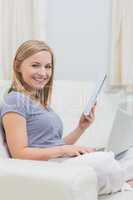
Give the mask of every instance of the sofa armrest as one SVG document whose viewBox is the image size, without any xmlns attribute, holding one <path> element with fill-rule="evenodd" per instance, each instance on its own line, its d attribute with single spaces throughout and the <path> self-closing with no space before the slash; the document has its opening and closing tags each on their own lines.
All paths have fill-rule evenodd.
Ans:
<svg viewBox="0 0 133 200">
<path fill-rule="evenodd" d="M 1 190 L 0 195 L 1 199 L 12 200 L 10 199 L 17 200 L 21 200 L 25 199 L 32 200 L 42 200 L 46 199 L 51 200 L 89 200 L 87 199 L 96 200 L 97 198 L 96 175 L 92 168 L 90 168 L 87 166 L 80 165 L 76 166 L 72 166 L 65 164 L 43 161 L 20 160 L 18 159 L 5 159 L 1 158 L 0 161 L 0 186 Z"/>
</svg>

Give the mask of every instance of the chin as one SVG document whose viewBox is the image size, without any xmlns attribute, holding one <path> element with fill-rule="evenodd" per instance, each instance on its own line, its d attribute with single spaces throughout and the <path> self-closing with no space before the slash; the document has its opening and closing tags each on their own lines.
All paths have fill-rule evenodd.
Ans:
<svg viewBox="0 0 133 200">
<path fill-rule="evenodd" d="M 43 87 L 47 87 L 46 86 L 48 82 L 49 81 L 45 82 L 42 84 L 36 84 L 35 82 L 31 82 L 31 84 L 30 84 L 32 89 L 35 90 L 39 90 L 45 88 Z"/>
<path fill-rule="evenodd" d="M 35 86 L 34 87 L 35 90 L 39 90 L 44 88 L 46 85 L 45 83 L 45 85 Z"/>
</svg>

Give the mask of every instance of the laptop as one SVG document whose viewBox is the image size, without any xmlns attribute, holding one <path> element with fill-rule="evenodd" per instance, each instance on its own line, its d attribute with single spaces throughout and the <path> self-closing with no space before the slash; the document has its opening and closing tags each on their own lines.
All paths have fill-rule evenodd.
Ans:
<svg viewBox="0 0 133 200">
<path fill-rule="evenodd" d="M 107 146 L 107 147 L 99 149 L 98 150 L 110 151 L 114 152 L 116 158 L 118 157 L 125 152 L 131 147 L 133 146 L 133 116 L 127 114 L 124 110 L 118 109 L 116 113 L 116 114 L 112 127 L 108 141 Z"/>
<path fill-rule="evenodd" d="M 108 142 L 106 147 L 97 147 L 96 150 L 99 151 L 110 151 L 114 152 L 115 158 L 119 160 L 123 154 L 125 152 L 131 147 L 133 146 L 133 114 L 132 116 L 127 114 L 126 112 L 120 109 L 118 109 L 116 113 L 116 114 L 112 127 L 108 141 Z M 53 159 L 51 161 L 61 162 L 65 161 L 67 157 L 63 158 Z"/>
</svg>

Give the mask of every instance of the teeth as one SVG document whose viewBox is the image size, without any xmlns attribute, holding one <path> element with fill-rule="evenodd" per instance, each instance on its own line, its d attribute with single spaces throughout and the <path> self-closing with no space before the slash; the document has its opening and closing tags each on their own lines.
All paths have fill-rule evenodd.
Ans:
<svg viewBox="0 0 133 200">
<path fill-rule="evenodd" d="M 35 80 L 40 81 L 46 80 L 44 79 L 34 78 Z"/>
<path fill-rule="evenodd" d="M 43 82 L 47 80 L 47 78 L 43 79 L 36 79 L 34 78 L 35 81 L 39 82 Z"/>
</svg>

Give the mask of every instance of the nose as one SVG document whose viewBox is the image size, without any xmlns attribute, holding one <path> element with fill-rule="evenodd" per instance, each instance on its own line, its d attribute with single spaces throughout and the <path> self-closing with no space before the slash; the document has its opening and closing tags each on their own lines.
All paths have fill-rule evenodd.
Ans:
<svg viewBox="0 0 133 200">
<path fill-rule="evenodd" d="M 38 73 L 38 74 L 42 76 L 46 76 L 47 75 L 47 71 L 45 67 L 41 67 Z"/>
</svg>

